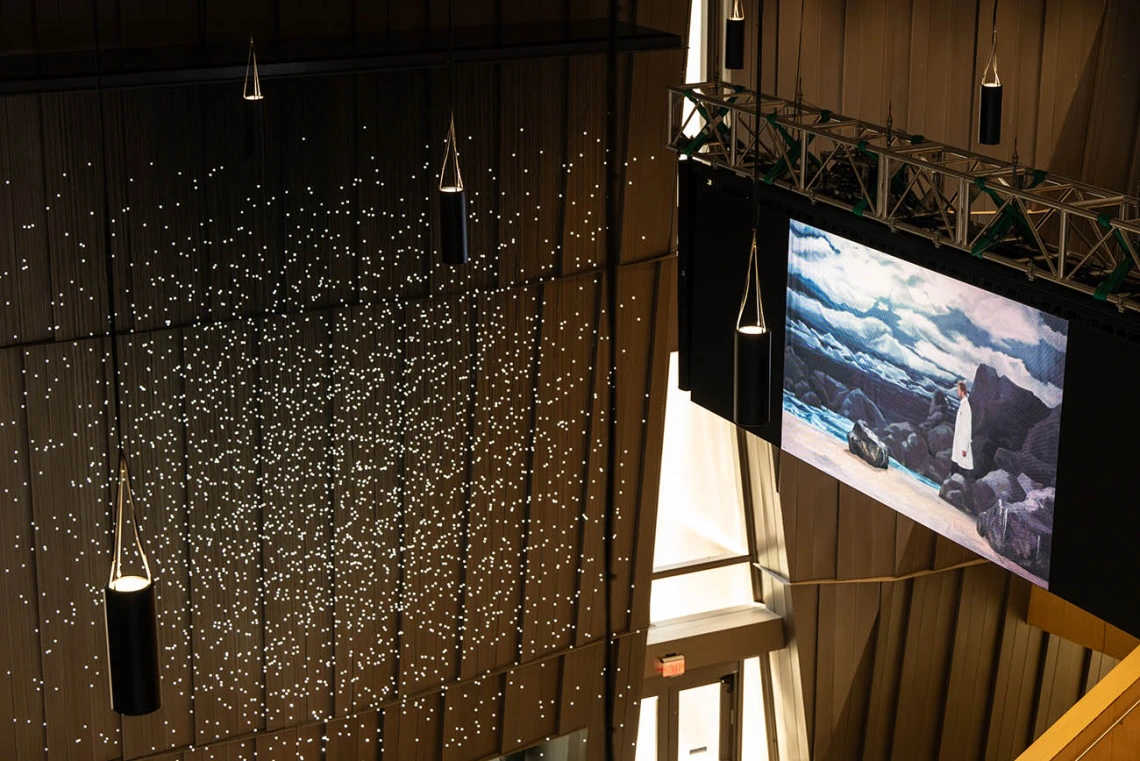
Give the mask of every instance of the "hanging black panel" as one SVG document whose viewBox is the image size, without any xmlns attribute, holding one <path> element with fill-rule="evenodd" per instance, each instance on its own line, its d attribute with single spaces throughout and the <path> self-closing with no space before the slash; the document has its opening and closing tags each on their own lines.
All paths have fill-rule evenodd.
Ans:
<svg viewBox="0 0 1140 761">
<path fill-rule="evenodd" d="M 734 360 L 734 420 L 737 425 L 748 427 L 765 425 L 770 419 L 771 332 L 756 326 L 744 326 L 735 331 Z"/>
<path fill-rule="evenodd" d="M 116 580 L 115 588 L 105 587 L 105 618 L 107 635 L 112 706 L 117 713 L 134 716 L 155 712 L 160 706 L 159 653 L 155 585 L 140 577 L 123 577 Z"/>
<path fill-rule="evenodd" d="M 467 207 L 465 190 L 441 189 L 439 209 L 440 221 L 440 239 L 442 262 L 448 265 L 462 265 L 468 263 Z"/>
<path fill-rule="evenodd" d="M 743 18 L 730 18 L 726 20 L 725 39 L 725 56 L 724 65 L 726 69 L 735 70 L 743 69 L 744 62 L 745 23 Z"/>
<path fill-rule="evenodd" d="M 1003 86 L 999 84 L 982 84 L 981 89 L 981 100 L 979 134 L 979 142 L 984 145 L 998 145 L 1001 141 Z"/>
</svg>

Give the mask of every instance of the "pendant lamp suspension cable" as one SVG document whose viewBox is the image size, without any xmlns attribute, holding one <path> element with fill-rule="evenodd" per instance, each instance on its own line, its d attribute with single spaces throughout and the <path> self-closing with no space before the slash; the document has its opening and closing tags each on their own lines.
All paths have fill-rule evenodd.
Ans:
<svg viewBox="0 0 1140 761">
<path fill-rule="evenodd" d="M 254 101 L 264 99 L 260 86 L 256 49 L 253 36 L 251 35 L 249 41 L 249 47 L 247 55 L 247 64 L 245 72 L 245 77 L 243 81 L 243 99 Z"/>
<path fill-rule="evenodd" d="M 113 399 L 117 441 L 121 455 L 126 451 L 126 437 L 123 422 L 121 395 L 120 364 L 117 339 L 117 315 L 115 307 L 115 272 L 112 241 L 110 199 L 106 149 L 106 109 L 101 70 L 101 50 L 98 21 L 99 17 L 99 1 L 95 0 L 92 6 L 92 19 L 94 58 L 101 158 L 101 169 L 105 258 L 106 300 L 108 323 L 108 337 L 112 370 Z"/>
<path fill-rule="evenodd" d="M 750 318 L 749 326 L 754 326 L 764 332 L 766 328 L 760 289 L 757 235 L 760 222 L 760 203 L 759 198 L 760 176 L 760 146 L 761 120 L 763 120 L 761 87 L 762 65 L 762 0 L 757 1 L 757 38 L 755 54 L 755 115 L 754 119 L 755 143 L 753 154 L 752 181 L 752 237 L 744 287 L 736 324 L 738 331 L 743 325 L 744 316 L 750 291 L 755 290 L 755 312 Z"/>
<path fill-rule="evenodd" d="M 458 157 L 458 144 L 455 131 L 454 108 L 454 64 L 453 60 L 454 32 L 454 0 L 449 0 L 448 9 L 448 48 L 447 52 L 449 123 L 446 141 L 444 162 L 441 169 L 439 185 L 440 189 L 453 188 L 457 191 L 462 191 L 464 187 Z M 449 167 L 454 176 L 453 181 L 448 183 L 448 173 Z"/>
<path fill-rule="evenodd" d="M 993 9 L 991 33 L 991 51 L 984 70 L 983 71 L 983 85 L 1000 86 L 1001 82 L 997 67 L 997 25 L 999 0 L 994 0 Z M 989 77 L 992 69 L 992 81 Z"/>
<path fill-rule="evenodd" d="M 141 558 L 148 583 L 152 578 L 150 566 L 141 542 L 131 490 L 127 459 L 128 439 L 123 414 L 120 360 L 118 342 L 117 317 L 115 306 L 115 275 L 112 226 L 108 172 L 106 109 L 104 90 L 102 86 L 101 49 L 98 24 L 99 5 L 97 0 L 93 4 L 93 38 L 100 139 L 104 237 L 109 351 L 111 363 L 114 413 L 119 456 L 117 467 L 118 483 L 115 520 L 113 528 L 114 548 L 109 580 L 109 586 L 122 576 L 122 558 L 123 510 L 125 502 L 130 512 L 130 523 L 136 548 Z"/>
<path fill-rule="evenodd" d="M 798 119 L 802 115 L 803 95 L 801 69 L 802 53 L 804 33 L 804 25 L 806 9 L 806 0 L 801 0 L 799 34 L 797 47 L 796 68 L 796 89 L 795 93 L 796 113 Z M 757 85 L 759 93 L 759 80 Z"/>
</svg>

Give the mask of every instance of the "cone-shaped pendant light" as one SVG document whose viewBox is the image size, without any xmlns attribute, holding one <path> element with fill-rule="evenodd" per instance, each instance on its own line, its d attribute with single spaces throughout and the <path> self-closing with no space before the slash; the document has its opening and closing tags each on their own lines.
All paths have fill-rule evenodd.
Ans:
<svg viewBox="0 0 1140 761">
<path fill-rule="evenodd" d="M 754 229 L 743 294 L 735 330 L 734 349 L 734 420 L 737 425 L 748 427 L 764 425 L 770 420 L 770 388 L 771 334 L 765 322 L 759 282 L 759 268 L 757 254 L 756 232 Z M 753 308 L 749 309 L 749 294 L 755 292 Z"/>
<path fill-rule="evenodd" d="M 156 593 L 148 561 L 139 535 L 126 459 L 120 452 L 113 560 L 110 576 L 105 592 L 105 614 L 112 706 L 117 713 L 134 716 L 151 713 L 160 707 L 159 653 Z M 123 574 L 123 535 L 128 530 L 124 522 L 124 506 L 128 507 L 130 531 L 141 562 L 142 574 Z"/>
<path fill-rule="evenodd" d="M 244 105 L 245 137 L 246 155 L 251 158 L 263 159 L 265 148 L 263 104 L 264 98 L 260 86 L 257 58 L 254 41 L 251 36 L 242 95 Z"/>
<path fill-rule="evenodd" d="M 997 0 L 995 0 L 991 41 L 991 52 L 982 76 L 980 101 L 979 143 L 986 145 L 998 145 L 1001 141 L 1003 88 L 997 69 L 997 49 L 996 44 L 997 24 Z"/>
<path fill-rule="evenodd" d="M 743 69 L 744 61 L 745 19 L 741 0 L 734 0 L 733 7 L 731 14 L 726 20 L 725 33 L 725 52 L 724 65 L 726 69 L 735 70 Z"/>
<path fill-rule="evenodd" d="M 468 262 L 467 201 L 460 168 L 455 131 L 454 114 L 450 118 L 444 161 L 440 176 L 440 199 L 439 203 L 441 256 L 443 263 L 450 265 L 462 265 Z"/>
</svg>

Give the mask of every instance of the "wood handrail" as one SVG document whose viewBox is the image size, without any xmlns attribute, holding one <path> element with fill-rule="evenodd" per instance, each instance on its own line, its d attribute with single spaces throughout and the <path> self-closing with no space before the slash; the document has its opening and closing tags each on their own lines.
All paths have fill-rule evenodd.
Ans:
<svg viewBox="0 0 1140 761">
<path fill-rule="evenodd" d="M 1123 732 L 1122 723 L 1127 717 L 1130 722 L 1140 720 L 1140 712 L 1133 712 L 1140 703 L 1140 648 L 1137 648 L 1114 668 L 1091 690 L 1018 757 L 1017 761 L 1079 761 L 1117 733 Z M 1098 753 L 1096 759 L 1136 759 L 1137 748 L 1131 747 L 1117 755 Z M 1114 744 L 1113 750 L 1121 744 Z"/>
</svg>

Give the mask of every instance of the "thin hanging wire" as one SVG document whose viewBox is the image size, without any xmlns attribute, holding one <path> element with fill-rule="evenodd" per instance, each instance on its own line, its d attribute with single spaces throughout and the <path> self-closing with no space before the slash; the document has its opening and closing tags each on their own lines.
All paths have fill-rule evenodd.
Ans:
<svg viewBox="0 0 1140 761">
<path fill-rule="evenodd" d="M 756 293 L 754 322 L 747 323 L 751 326 L 758 326 L 762 331 L 767 331 L 760 294 L 759 269 L 757 251 L 757 232 L 754 227 L 752 234 L 752 240 L 746 274 L 746 283 L 739 308 L 736 326 L 738 330 L 742 327 L 749 292 L 754 288 Z"/>
<path fill-rule="evenodd" d="M 253 101 L 262 100 L 264 96 L 261 91 L 254 39 L 251 35 L 249 44 L 249 48 L 247 56 L 247 63 L 243 85 L 243 99 Z M 249 88 L 252 83 L 252 90 Z"/>
<path fill-rule="evenodd" d="M 128 505 L 130 513 L 130 523 L 136 548 L 142 560 L 145 576 L 148 582 L 152 582 L 152 576 L 147 556 L 143 548 L 137 526 L 137 520 L 126 457 L 124 453 L 120 452 L 119 465 L 119 475 L 116 516 L 115 546 L 108 585 L 113 587 L 115 581 L 122 577 L 122 540 L 123 512 L 124 502 Z"/>
<path fill-rule="evenodd" d="M 439 188 L 442 192 L 445 188 L 451 191 L 458 192 L 463 190 L 464 186 L 460 169 L 458 153 L 458 144 L 455 131 L 454 112 L 454 83 L 453 38 L 454 33 L 453 10 L 454 0 L 449 0 L 448 11 L 448 53 L 447 57 L 448 81 L 449 123 L 445 150 L 445 155 L 440 174 Z M 451 182 L 447 181 L 449 166 L 455 178 Z"/>
<path fill-rule="evenodd" d="M 760 142 L 762 113 L 762 6 L 762 0 L 758 0 L 757 7 L 756 75 L 755 80 L 755 145 L 753 157 L 753 184 L 752 188 L 753 212 L 752 236 L 745 285 L 738 313 L 736 328 L 741 329 L 750 290 L 755 289 L 755 321 L 751 324 L 766 330 L 760 291 L 757 240 L 757 232 L 760 220 L 759 177 L 761 146 Z"/>
<path fill-rule="evenodd" d="M 119 476 L 116 517 L 113 528 L 115 549 L 110 572 L 110 583 L 122 576 L 121 560 L 123 525 L 123 503 L 127 503 L 130 509 L 130 522 L 135 545 L 143 562 L 147 580 L 152 579 L 149 563 L 143 548 L 130 488 L 127 460 L 127 435 L 124 425 L 121 382 L 121 367 L 118 346 L 117 317 L 115 309 L 115 272 L 111 228 L 111 213 L 106 148 L 106 109 L 101 68 L 101 50 L 98 25 L 99 9 L 97 0 L 93 5 L 93 38 L 99 123 L 99 143 L 103 151 L 101 166 L 103 193 L 103 212 L 109 351 L 111 361 L 114 409 L 119 458 L 118 470 Z"/>
<path fill-rule="evenodd" d="M 801 0 L 799 33 L 796 62 L 796 80 L 795 103 L 797 117 L 802 116 L 803 96 L 801 68 L 802 52 L 804 32 L 804 22 L 806 10 L 806 0 Z"/>
<path fill-rule="evenodd" d="M 997 35 L 998 0 L 994 0 L 991 37 L 991 50 L 990 55 L 983 73 L 982 85 L 1001 86 L 1001 82 L 997 67 L 997 45 L 996 41 Z M 992 80 L 988 79 L 992 69 Z"/>
</svg>

